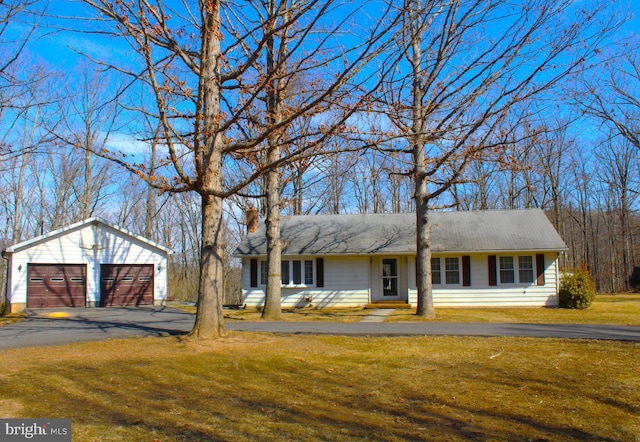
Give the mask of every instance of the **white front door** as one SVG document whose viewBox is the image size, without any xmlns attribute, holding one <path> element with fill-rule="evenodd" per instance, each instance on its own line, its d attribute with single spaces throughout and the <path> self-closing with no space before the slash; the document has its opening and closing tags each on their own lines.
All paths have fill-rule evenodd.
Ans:
<svg viewBox="0 0 640 442">
<path fill-rule="evenodd" d="M 382 282 L 382 289 L 383 299 L 397 299 L 399 296 L 399 281 L 398 260 L 394 258 L 384 258 L 382 265 L 383 269 Z"/>
</svg>

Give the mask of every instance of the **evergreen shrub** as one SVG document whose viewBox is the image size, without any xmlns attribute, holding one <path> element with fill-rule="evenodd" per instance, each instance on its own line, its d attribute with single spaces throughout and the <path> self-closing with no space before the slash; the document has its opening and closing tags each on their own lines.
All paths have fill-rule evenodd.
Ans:
<svg viewBox="0 0 640 442">
<path fill-rule="evenodd" d="M 577 269 L 571 272 L 566 272 L 563 276 L 560 282 L 559 295 L 559 304 L 561 308 L 578 309 L 587 309 L 591 305 L 595 298 L 595 285 L 588 272 L 584 269 Z"/>
</svg>

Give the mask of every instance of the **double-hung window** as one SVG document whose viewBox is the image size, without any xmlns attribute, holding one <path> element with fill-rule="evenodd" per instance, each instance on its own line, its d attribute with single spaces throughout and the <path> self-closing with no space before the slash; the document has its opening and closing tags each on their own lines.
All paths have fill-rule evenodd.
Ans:
<svg viewBox="0 0 640 442">
<path fill-rule="evenodd" d="M 290 275 L 289 271 L 290 263 L 288 260 L 282 260 L 281 263 L 281 281 L 282 285 L 289 285 L 290 283 Z"/>
<path fill-rule="evenodd" d="M 533 256 L 518 256 L 519 278 L 519 283 L 534 283 L 534 263 Z"/>
<path fill-rule="evenodd" d="M 432 257 L 431 260 L 431 268 L 432 284 L 434 284 L 438 285 L 442 284 L 441 269 L 441 259 L 438 257 Z"/>
<path fill-rule="evenodd" d="M 310 286 L 314 284 L 315 274 L 316 271 L 323 275 L 323 267 L 314 265 L 314 260 L 281 260 L 281 284 L 284 286 L 298 285 L 299 286 Z M 260 285 L 267 285 L 268 275 L 268 270 L 267 261 L 260 261 L 259 266 L 256 258 L 255 270 L 252 267 L 252 274 L 255 274 L 255 282 L 251 284 L 258 284 L 258 276 Z M 320 275 L 317 280 L 320 281 Z"/>
<path fill-rule="evenodd" d="M 510 284 L 515 282 L 515 277 L 514 258 L 511 256 L 503 256 L 499 258 L 500 268 L 500 283 L 505 284 Z"/>
<path fill-rule="evenodd" d="M 293 284 L 296 285 L 300 285 L 302 281 L 302 272 L 301 261 L 297 260 L 293 260 L 295 261 L 292 261 L 293 273 Z"/>
<path fill-rule="evenodd" d="M 307 260 L 303 261 L 299 260 L 283 260 L 281 264 L 281 281 L 282 285 L 302 285 L 304 280 L 304 285 L 313 285 L 313 260 Z"/>
<path fill-rule="evenodd" d="M 533 256 L 519 256 L 515 257 L 511 256 L 501 256 L 499 259 L 499 280 L 501 284 L 512 284 L 516 283 L 523 284 L 532 284 L 535 280 L 535 264 Z"/>
<path fill-rule="evenodd" d="M 460 284 L 460 261 L 458 257 L 445 257 L 445 283 L 453 285 Z"/>
<path fill-rule="evenodd" d="M 305 285 L 312 285 L 313 283 L 313 261 L 311 260 L 305 260 L 304 263 L 304 281 Z"/>
<path fill-rule="evenodd" d="M 268 272 L 267 261 L 260 261 L 260 284 L 262 285 L 266 285 L 267 283 L 267 278 Z"/>
</svg>

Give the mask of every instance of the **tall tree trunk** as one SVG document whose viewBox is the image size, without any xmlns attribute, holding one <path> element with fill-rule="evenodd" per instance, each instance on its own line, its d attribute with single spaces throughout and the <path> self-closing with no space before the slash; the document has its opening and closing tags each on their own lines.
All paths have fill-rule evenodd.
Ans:
<svg viewBox="0 0 640 442">
<path fill-rule="evenodd" d="M 428 201 L 424 196 L 422 189 L 426 187 L 423 180 L 416 180 L 416 212 L 417 234 L 416 278 L 417 292 L 417 306 L 416 315 L 431 318 L 435 317 L 435 309 L 433 301 L 431 270 L 430 230 L 428 210 Z"/>
<path fill-rule="evenodd" d="M 280 237 L 280 195 L 281 173 L 279 168 L 274 168 L 267 173 L 267 205 L 266 228 L 267 252 L 267 281 L 265 303 L 261 318 L 273 320 L 281 319 L 282 312 L 281 307 L 281 262 L 282 245 Z M 267 124 L 274 129 L 281 123 L 281 90 L 278 78 L 279 76 L 276 57 L 275 40 L 270 28 L 266 28 L 269 35 L 266 46 L 266 69 L 269 80 L 266 97 Z M 267 140 L 267 164 L 276 164 L 280 159 L 281 152 L 280 147 L 279 130 L 272 130 Z M 267 5 L 268 15 L 273 19 L 267 22 L 274 26 L 277 19 L 275 0 L 268 0 Z M 286 35 L 282 34 L 281 48 L 286 46 Z"/>
<path fill-rule="evenodd" d="M 225 336 L 226 332 L 223 321 L 224 283 L 223 209 L 222 198 L 209 195 L 202 195 L 202 234 L 198 304 L 198 308 L 195 325 L 189 336 L 204 339 L 210 339 Z"/>
<path fill-rule="evenodd" d="M 267 249 L 267 263 L 268 271 L 265 303 L 261 318 L 275 320 L 281 319 L 281 261 L 282 245 L 280 237 L 280 197 L 279 193 L 280 181 L 280 174 L 277 169 L 269 172 L 267 182 L 267 210 L 266 227 Z M 271 156 L 277 160 L 280 154 L 278 148 L 270 149 L 270 162 L 272 161 Z"/>
<path fill-rule="evenodd" d="M 189 336 L 204 339 L 211 339 L 226 335 L 223 320 L 224 285 L 223 204 L 222 192 L 223 188 L 222 173 L 222 161 L 223 141 L 219 129 L 221 109 L 220 100 L 219 60 L 221 55 L 220 40 L 220 3 L 215 0 L 209 0 L 206 5 L 205 29 L 203 34 L 199 100 L 198 106 L 202 121 L 195 121 L 203 141 L 198 147 L 196 161 L 200 180 L 198 184 L 202 202 L 200 272 L 198 292 L 198 306 L 196 322 Z M 171 138 L 167 132 L 166 139 Z"/>
<path fill-rule="evenodd" d="M 425 125 L 422 98 L 423 76 L 421 67 L 422 53 L 419 28 L 417 23 L 418 13 L 412 3 L 409 13 L 409 19 L 411 23 L 411 30 L 412 94 L 412 153 L 414 165 L 416 220 L 416 244 L 417 248 L 416 263 L 417 305 L 416 315 L 431 318 L 435 317 L 435 310 L 433 300 L 431 272 L 430 228 L 429 221 L 429 201 L 427 183 L 424 133 Z"/>
</svg>

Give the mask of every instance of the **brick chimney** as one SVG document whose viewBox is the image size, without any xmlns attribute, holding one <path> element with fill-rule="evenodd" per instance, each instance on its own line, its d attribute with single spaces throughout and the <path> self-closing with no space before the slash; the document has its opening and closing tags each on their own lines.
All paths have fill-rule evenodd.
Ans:
<svg viewBox="0 0 640 442">
<path fill-rule="evenodd" d="M 245 213 L 245 219 L 247 227 L 247 233 L 252 233 L 257 231 L 258 225 L 258 219 L 257 210 L 252 205 Z"/>
</svg>

